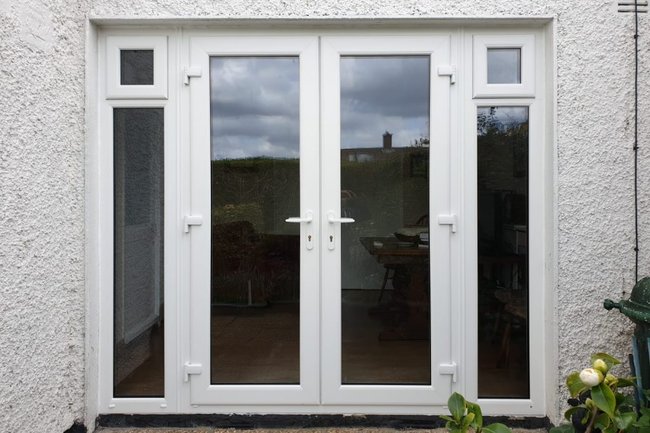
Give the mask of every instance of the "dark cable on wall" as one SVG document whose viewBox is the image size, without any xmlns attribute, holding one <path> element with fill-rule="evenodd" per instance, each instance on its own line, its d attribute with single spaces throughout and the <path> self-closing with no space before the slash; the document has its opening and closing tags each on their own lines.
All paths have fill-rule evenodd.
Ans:
<svg viewBox="0 0 650 433">
<path fill-rule="evenodd" d="M 634 38 L 635 60 L 634 85 L 634 144 L 633 148 L 634 152 L 634 202 L 635 224 L 635 284 L 638 280 L 639 266 L 639 224 L 638 201 L 638 114 L 638 86 L 639 64 L 639 59 L 638 38 L 639 40 L 638 25 L 639 14 L 638 5 L 638 0 L 634 0 L 634 17 L 635 25 Z"/>
</svg>

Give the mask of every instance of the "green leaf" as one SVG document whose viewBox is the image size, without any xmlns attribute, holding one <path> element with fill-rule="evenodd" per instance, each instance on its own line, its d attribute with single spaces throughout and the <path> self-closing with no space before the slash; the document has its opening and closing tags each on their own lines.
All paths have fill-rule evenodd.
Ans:
<svg viewBox="0 0 650 433">
<path fill-rule="evenodd" d="M 601 414 L 597 416 L 595 421 L 594 423 L 595 427 L 600 429 L 603 430 L 607 428 L 611 424 L 611 420 L 609 416 L 605 413 L 601 413 Z"/>
<path fill-rule="evenodd" d="M 442 415 L 439 417 L 447 421 L 451 422 L 455 422 L 455 420 L 454 419 L 450 417 L 445 415 Z"/>
<path fill-rule="evenodd" d="M 549 433 L 575 433 L 575 428 L 570 424 L 562 424 L 556 427 L 552 427 L 549 431 Z"/>
<path fill-rule="evenodd" d="M 638 430 L 638 433 L 646 433 L 650 432 L 650 424 L 649 424 L 646 422 L 640 422 L 638 421 L 633 424 Z"/>
<path fill-rule="evenodd" d="M 601 359 L 607 364 L 610 369 L 614 366 L 620 364 L 620 361 L 610 355 L 606 353 L 597 353 L 591 356 L 591 361 L 592 365 L 593 363 L 596 359 Z"/>
<path fill-rule="evenodd" d="M 621 388 L 626 387 L 635 386 L 634 378 L 618 378 L 617 387 Z"/>
<path fill-rule="evenodd" d="M 483 428 L 483 431 L 487 433 L 512 433 L 510 429 L 506 426 L 504 424 L 498 423 L 493 423 Z"/>
<path fill-rule="evenodd" d="M 610 423 L 610 425 L 602 430 L 603 433 L 617 433 L 618 431 L 618 430 L 615 423 Z"/>
<path fill-rule="evenodd" d="M 462 425 L 463 430 L 467 430 L 474 420 L 475 416 L 473 413 L 469 413 L 463 418 Z"/>
<path fill-rule="evenodd" d="M 638 429 L 638 433 L 650 433 L 650 416 L 644 414 L 640 417 L 638 419 L 633 425 Z M 641 412 L 648 411 L 648 409 L 641 408 Z"/>
<path fill-rule="evenodd" d="M 580 410 L 584 410 L 585 408 L 585 406 L 584 405 L 580 405 L 578 406 L 572 407 L 567 410 L 564 415 L 564 416 L 567 421 L 571 421 L 571 416 L 576 412 Z"/>
<path fill-rule="evenodd" d="M 614 421 L 619 430 L 627 430 L 636 420 L 636 416 L 635 412 L 624 412 L 614 418 Z"/>
<path fill-rule="evenodd" d="M 612 418 L 614 417 L 614 412 L 616 405 L 616 400 L 614 394 L 610 388 L 606 385 L 604 383 L 600 383 L 598 386 L 592 387 L 591 393 L 591 397 L 594 402 L 599 409 L 604 412 Z"/>
<path fill-rule="evenodd" d="M 483 425 L 482 411 L 479 405 L 475 403 L 467 402 L 466 403 L 468 414 L 470 413 L 474 414 L 474 419 L 472 425 L 473 428 L 477 430 L 481 429 Z"/>
<path fill-rule="evenodd" d="M 616 392 L 617 393 L 614 393 L 616 405 L 616 407 L 620 407 L 620 406 L 625 404 L 626 402 L 626 396 L 620 393 Z"/>
<path fill-rule="evenodd" d="M 584 414 L 580 421 L 581 424 L 586 425 L 587 425 L 592 412 L 590 411 L 592 410 L 586 410 Z"/>
<path fill-rule="evenodd" d="M 455 392 L 448 398 L 448 407 L 451 414 L 454 419 L 458 422 L 460 422 L 462 418 L 465 413 L 466 406 L 466 402 L 464 398 L 461 394 Z"/>
<path fill-rule="evenodd" d="M 566 380 L 566 384 L 569 390 L 571 397 L 575 397 L 587 388 L 584 384 L 579 377 L 579 372 L 573 372 L 568 376 Z"/>
<path fill-rule="evenodd" d="M 636 410 L 636 401 L 634 395 L 624 395 L 620 393 L 616 392 L 615 394 L 617 399 L 617 407 L 620 412 L 632 412 Z M 623 399 L 619 402 L 619 396 L 623 395 Z"/>
</svg>

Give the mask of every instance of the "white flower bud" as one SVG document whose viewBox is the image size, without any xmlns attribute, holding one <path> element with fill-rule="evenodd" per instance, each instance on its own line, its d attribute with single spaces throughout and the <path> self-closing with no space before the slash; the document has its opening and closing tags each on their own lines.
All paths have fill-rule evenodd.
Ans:
<svg viewBox="0 0 650 433">
<path fill-rule="evenodd" d="M 599 385 L 603 381 L 604 377 L 601 371 L 593 368 L 586 368 L 580 372 L 579 377 L 583 384 L 589 387 L 593 387 Z"/>
</svg>

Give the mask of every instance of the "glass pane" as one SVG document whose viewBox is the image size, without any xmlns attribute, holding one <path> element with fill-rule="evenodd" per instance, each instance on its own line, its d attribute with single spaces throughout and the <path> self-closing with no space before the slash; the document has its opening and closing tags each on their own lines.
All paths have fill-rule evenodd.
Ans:
<svg viewBox="0 0 650 433">
<path fill-rule="evenodd" d="M 164 295 L 163 266 L 164 129 L 162 108 L 117 108 L 113 110 L 114 120 L 114 397 L 164 397 L 164 322 L 163 309 Z"/>
<path fill-rule="evenodd" d="M 211 62 L 211 105 L 212 251 L 211 382 L 217 384 L 299 384 L 299 312 L 300 274 L 299 225 L 286 223 L 285 218 L 300 214 L 299 145 L 299 59 L 295 57 L 212 57 Z"/>
<path fill-rule="evenodd" d="M 120 81 L 121 85 L 154 85 L 154 50 L 120 50 Z"/>
<path fill-rule="evenodd" d="M 488 80 L 488 84 L 517 84 L 521 83 L 521 48 L 488 48 L 487 53 L 487 61 L 488 69 L 487 74 Z"/>
<path fill-rule="evenodd" d="M 478 111 L 478 270 L 479 327 L 478 392 L 480 398 L 529 398 L 529 389 L 528 268 L 528 117 L 528 107 L 480 107 Z"/>
<path fill-rule="evenodd" d="M 341 67 L 341 216 L 355 218 L 355 223 L 341 226 L 342 306 L 342 379 L 344 384 L 430 384 L 430 324 L 428 231 L 429 227 L 429 92 L 430 70 L 429 58 L 425 56 L 385 56 L 381 57 L 342 57 Z"/>
</svg>

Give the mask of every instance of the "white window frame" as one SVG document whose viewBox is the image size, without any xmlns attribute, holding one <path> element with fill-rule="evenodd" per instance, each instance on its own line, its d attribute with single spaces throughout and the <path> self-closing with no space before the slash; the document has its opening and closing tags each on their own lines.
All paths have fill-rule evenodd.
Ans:
<svg viewBox="0 0 650 433">
<path fill-rule="evenodd" d="M 91 277 L 97 282 L 96 292 L 98 297 L 97 308 L 93 313 L 98 315 L 97 352 L 97 404 L 99 413 L 162 413 L 174 411 L 178 406 L 178 384 L 176 372 L 178 368 L 178 320 L 179 302 L 183 300 L 179 295 L 179 265 L 181 242 L 176 225 L 180 202 L 178 198 L 179 167 L 182 160 L 177 133 L 177 117 L 178 103 L 174 93 L 178 89 L 173 80 L 170 84 L 171 97 L 167 98 L 168 75 L 175 76 L 169 65 L 176 61 L 176 52 L 167 49 L 167 40 L 177 44 L 177 35 L 158 30 L 129 31 L 125 37 L 125 31 L 109 30 L 101 33 L 97 41 L 98 59 L 98 85 L 97 111 L 99 135 L 93 159 L 89 160 L 89 166 L 96 177 L 93 194 L 97 201 L 95 214 L 91 216 L 90 226 L 98 237 L 96 257 L 97 268 Z M 162 108 L 164 112 L 164 243 L 164 364 L 164 396 L 157 398 L 114 398 L 113 393 L 113 341 L 114 233 L 113 206 L 114 195 L 113 172 L 114 143 L 113 138 L 113 108 Z M 119 100 L 113 92 L 109 98 L 109 81 L 119 79 L 119 48 L 151 48 L 156 40 L 159 44 L 155 50 L 163 50 L 158 59 L 164 59 L 164 71 L 154 73 L 155 84 L 164 83 L 165 93 L 143 92 L 139 88 L 156 86 L 124 86 Z M 132 43 L 122 44 L 126 40 L 132 40 Z M 109 51 L 116 55 L 108 56 Z"/>
<path fill-rule="evenodd" d="M 139 35 L 119 36 L 106 36 L 106 59 L 107 73 L 105 78 L 106 82 L 106 99 L 166 99 L 168 90 L 167 75 L 168 64 L 167 59 L 168 46 L 167 36 L 147 35 Z M 153 75 L 154 83 L 150 85 L 121 85 L 121 50 L 153 50 Z"/>
<path fill-rule="evenodd" d="M 554 231 L 552 216 L 553 203 L 549 199 L 553 187 L 550 183 L 552 170 L 552 135 L 549 131 L 549 109 L 547 103 L 547 73 L 550 68 L 539 71 L 534 71 L 534 65 L 543 65 L 551 60 L 546 56 L 548 35 L 542 28 L 510 36 L 505 31 L 469 31 L 465 36 L 464 71 L 473 77 L 472 84 L 465 87 L 463 99 L 463 143 L 462 170 L 465 183 L 465 194 L 460 199 L 463 203 L 462 219 L 467 232 L 463 249 L 466 304 L 468 308 L 465 324 L 472 330 L 478 330 L 478 230 L 477 213 L 478 205 L 477 182 L 477 115 L 479 107 L 494 106 L 527 106 L 529 110 L 528 176 L 529 182 L 528 258 L 529 268 L 529 305 L 528 314 L 530 399 L 520 399 L 478 398 L 478 333 L 469 332 L 465 341 L 465 351 L 468 361 L 465 373 L 467 379 L 466 396 L 477 400 L 487 415 L 539 415 L 547 410 L 548 393 L 555 393 L 556 386 L 545 350 L 552 350 L 549 343 L 552 332 L 548 329 L 554 322 L 544 321 L 552 312 L 547 310 L 548 298 L 552 293 L 552 276 L 546 266 L 553 254 L 548 235 Z M 477 91 L 476 80 L 487 81 L 487 48 L 522 47 L 522 85 L 500 84 L 482 93 Z M 526 74 L 528 78 L 524 81 L 524 64 L 528 68 L 533 67 L 533 71 Z"/>
<path fill-rule="evenodd" d="M 481 98 L 497 97 L 514 98 L 519 97 L 526 98 L 534 98 L 536 94 L 535 89 L 535 64 L 536 56 L 535 37 L 534 33 L 508 35 L 503 33 L 490 35 L 480 34 L 473 35 L 473 70 L 474 98 Z M 513 48 L 521 50 L 520 63 L 521 83 L 502 83 L 498 84 L 488 83 L 488 61 L 487 56 L 488 50 L 496 48 Z"/>
<path fill-rule="evenodd" d="M 189 108 L 189 90 L 182 83 L 181 69 L 189 60 L 187 34 L 214 35 L 213 31 L 195 31 L 192 26 L 155 25 L 137 30 L 121 21 L 93 20 L 93 29 L 99 24 L 116 25 L 112 28 L 98 30 L 96 41 L 89 41 L 89 49 L 97 52 L 96 80 L 88 79 L 89 102 L 87 168 L 87 224 L 88 242 L 87 261 L 91 268 L 87 272 L 88 315 L 87 328 L 89 336 L 87 362 L 89 390 L 97 390 L 87 394 L 88 406 L 100 413 L 284 413 L 307 414 L 330 413 L 405 414 L 447 414 L 445 406 L 424 407 L 374 405 L 360 406 L 294 406 L 281 404 L 269 406 L 191 406 L 189 385 L 182 383 L 182 364 L 189 356 L 189 303 L 185 296 L 189 289 L 189 240 L 182 236 L 181 220 L 189 207 L 189 122 L 183 117 Z M 461 256 L 460 268 L 452 271 L 452 286 L 460 288 L 452 307 L 452 314 L 463 314 L 460 328 L 452 330 L 452 353 L 460 359 L 459 380 L 454 389 L 477 401 L 477 339 L 476 162 L 476 109 L 480 106 L 517 105 L 530 107 L 529 175 L 530 215 L 529 219 L 530 303 L 536 307 L 529 310 L 531 399 L 478 399 L 486 415 L 546 416 L 548 402 L 556 399 L 556 385 L 552 371 L 556 370 L 554 323 L 552 319 L 554 271 L 554 160 L 552 64 L 552 36 L 551 17 L 503 21 L 496 31 L 491 19 L 450 27 L 447 20 L 418 20 L 394 25 L 417 32 L 429 32 L 432 24 L 443 24 L 450 28 L 452 62 L 458 66 L 450 104 L 452 152 L 451 174 L 459 183 L 452 182 L 452 207 L 457 206 L 460 217 L 458 250 L 451 253 Z M 164 107 L 165 114 L 165 398 L 113 398 L 112 368 L 113 356 L 113 290 L 112 273 L 113 247 L 112 120 L 109 114 L 113 107 Z M 167 56 L 165 93 L 110 93 L 106 70 L 108 38 L 135 37 L 165 38 Z M 533 65 L 534 82 L 527 92 L 502 92 L 495 94 L 476 92 L 475 37 L 505 38 L 508 34 L 534 37 L 534 59 L 539 71 Z M 360 31 L 333 22 L 315 32 L 309 23 L 298 24 L 295 31 L 280 31 L 267 23 L 235 23 L 233 30 L 220 30 L 220 34 L 244 34 L 337 35 L 354 34 Z M 522 49 L 522 85 L 524 80 L 524 53 Z M 360 20 L 357 24 L 373 26 L 367 21 Z M 148 48 L 140 44 L 124 48 Z"/>
</svg>

